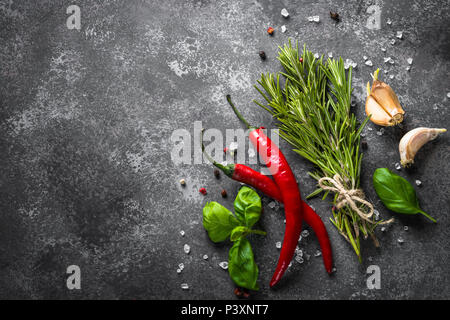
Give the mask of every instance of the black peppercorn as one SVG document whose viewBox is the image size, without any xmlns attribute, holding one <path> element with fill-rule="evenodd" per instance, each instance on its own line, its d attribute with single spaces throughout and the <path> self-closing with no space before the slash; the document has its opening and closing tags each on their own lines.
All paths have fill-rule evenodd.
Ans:
<svg viewBox="0 0 450 320">
<path fill-rule="evenodd" d="M 362 142 L 361 140 L 361 145 L 362 149 L 366 150 L 368 148 L 368 144 L 364 139 Z"/>
<path fill-rule="evenodd" d="M 227 197 L 227 193 L 225 189 L 224 188 L 221 192 L 222 197 L 225 198 Z"/>
<path fill-rule="evenodd" d="M 262 51 L 259 51 L 259 55 L 262 60 L 265 60 L 266 59 L 266 55 L 264 51 L 260 50 Z"/>
<path fill-rule="evenodd" d="M 214 171 L 214 175 L 218 180 L 220 177 L 220 171 L 217 169 L 215 169 Z"/>
<path fill-rule="evenodd" d="M 334 20 L 338 22 L 339 20 L 339 14 L 336 12 L 331 12 L 330 10 L 330 17 Z"/>
</svg>

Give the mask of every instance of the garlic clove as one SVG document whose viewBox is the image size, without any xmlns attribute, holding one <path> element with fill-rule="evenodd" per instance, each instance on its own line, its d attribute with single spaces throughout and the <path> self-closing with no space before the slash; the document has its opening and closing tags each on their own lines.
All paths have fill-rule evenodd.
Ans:
<svg viewBox="0 0 450 320">
<path fill-rule="evenodd" d="M 376 124 L 378 125 L 385 126 L 390 126 L 394 124 L 395 123 L 391 122 L 391 118 L 388 113 L 384 110 L 372 96 L 368 96 L 366 99 L 366 103 L 365 108 L 366 114 L 371 116 L 370 120 Z"/>
<path fill-rule="evenodd" d="M 403 116 L 405 112 L 404 111 L 401 106 L 397 96 L 389 85 L 379 80 L 375 80 L 372 85 L 371 91 L 371 95 L 380 105 L 392 118 L 393 124 L 397 124 L 403 121 Z"/>
<path fill-rule="evenodd" d="M 378 79 L 379 68 L 372 74 L 373 80 L 372 88 L 369 82 L 367 83 L 366 114 L 371 115 L 371 121 L 379 125 L 386 126 L 392 126 L 401 123 L 403 120 L 403 116 L 405 113 L 400 104 L 397 96 L 390 86 Z M 376 111 L 376 108 L 382 109 L 385 112 L 384 117 L 382 110 Z M 375 100 L 376 104 L 371 100 Z"/>
<path fill-rule="evenodd" d="M 403 136 L 399 144 L 399 149 L 402 166 L 407 166 L 414 163 L 414 158 L 416 154 L 423 145 L 430 141 L 435 139 L 439 134 L 448 131 L 445 129 L 419 127 L 410 131 Z"/>
</svg>

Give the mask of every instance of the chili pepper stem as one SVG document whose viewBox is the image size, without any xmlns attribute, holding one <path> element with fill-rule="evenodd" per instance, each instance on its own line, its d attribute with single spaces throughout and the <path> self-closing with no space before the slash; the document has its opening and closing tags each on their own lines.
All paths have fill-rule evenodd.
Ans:
<svg viewBox="0 0 450 320">
<path fill-rule="evenodd" d="M 215 166 L 224 172 L 227 176 L 231 177 L 233 172 L 233 168 L 229 166 L 225 166 L 221 164 L 216 161 L 207 153 L 206 154 L 205 147 L 203 141 L 203 137 L 204 129 L 202 129 L 200 136 L 200 145 L 201 143 L 202 152 L 207 159 Z"/>
<path fill-rule="evenodd" d="M 234 104 L 231 100 L 231 96 L 229 95 L 226 96 L 228 102 L 232 108 L 237 117 L 245 124 L 248 129 L 255 128 L 257 127 L 255 127 L 250 125 L 242 115 L 237 109 Z"/>
</svg>

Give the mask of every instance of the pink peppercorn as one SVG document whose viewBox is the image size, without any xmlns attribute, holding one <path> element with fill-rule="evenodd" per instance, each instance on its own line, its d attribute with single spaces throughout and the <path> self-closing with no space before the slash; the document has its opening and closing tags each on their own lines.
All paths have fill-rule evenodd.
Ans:
<svg viewBox="0 0 450 320">
<path fill-rule="evenodd" d="M 198 189 L 200 190 L 198 191 L 204 195 L 208 194 L 207 193 L 206 189 L 202 187 L 203 188 Z"/>
</svg>

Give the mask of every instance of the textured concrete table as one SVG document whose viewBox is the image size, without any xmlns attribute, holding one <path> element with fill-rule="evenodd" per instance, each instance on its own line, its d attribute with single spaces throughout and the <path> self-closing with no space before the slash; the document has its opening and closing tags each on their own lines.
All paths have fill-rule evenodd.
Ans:
<svg viewBox="0 0 450 320">
<path fill-rule="evenodd" d="M 394 87 L 407 113 L 404 130 L 420 126 L 449 127 L 450 59 L 449 1 L 290 1 L 93 1 L 33 1 L 0 0 L 0 147 L 0 298 L 220 299 L 233 297 L 233 283 L 218 263 L 227 259 L 229 244 L 212 245 L 202 227 L 201 212 L 206 201 L 217 200 L 230 208 L 240 185 L 224 177 L 216 181 L 210 164 L 176 165 L 171 158 L 171 135 L 175 129 L 186 129 L 193 135 L 194 121 L 202 121 L 203 127 L 222 130 L 242 128 L 226 103 L 224 96 L 230 93 L 250 122 L 276 128 L 270 116 L 250 101 L 258 96 L 253 86 L 261 73 L 281 70 L 276 58 L 277 48 L 291 37 L 315 52 L 348 58 L 358 63 L 353 79 L 357 118 L 363 119 L 365 84 L 377 66 L 389 72 L 381 76 Z M 270 199 L 263 197 L 264 213 L 259 226 L 268 232 L 267 237 L 253 236 L 251 240 L 260 270 L 260 291 L 253 297 L 265 299 L 375 299 L 450 298 L 449 263 L 449 152 L 448 135 L 426 146 L 418 155 L 416 168 L 398 173 L 410 181 L 421 180 L 423 185 L 417 188 L 422 208 L 439 221 L 434 225 L 421 216 L 400 216 L 386 210 L 378 200 L 371 183 L 372 172 L 378 167 L 393 168 L 398 161 L 397 144 L 402 134 L 400 129 L 387 128 L 383 135 L 377 135 L 377 127 L 370 123 L 364 132 L 369 146 L 363 161 L 362 186 L 383 218 L 396 217 L 396 222 L 379 236 L 381 247 L 376 250 L 368 239 L 363 245 L 364 261 L 359 265 L 351 248 L 329 222 L 330 204 L 317 198 L 310 201 L 324 220 L 332 239 L 337 272 L 331 278 L 324 272 L 321 259 L 313 256 L 319 246 L 313 233 L 300 241 L 299 247 L 311 257 L 303 263 L 294 262 L 278 287 L 272 290 L 267 287 L 280 251 L 274 245 L 284 237 L 283 211 L 269 208 Z M 306 195 L 315 189 L 315 183 L 306 173 L 313 168 L 282 140 L 281 145 Z M 366 269 L 372 263 L 381 269 L 381 290 L 368 290 Z M 81 290 L 68 290 L 66 268 L 75 264 L 81 269 Z M 67 7 L 77 3 L 81 11 L 80 30 L 67 28 Z M 340 12 L 341 20 L 338 24 L 330 18 L 329 10 Z M 229 192 L 228 200 L 222 200 L 219 193 L 223 187 Z M 286 20 L 279 13 L 284 6 L 291 16 Z M 320 23 L 308 22 L 308 16 L 320 16 Z M 258 55 L 259 49 L 266 52 L 267 60 L 262 62 Z M 276 29 L 272 38 L 265 31 L 270 25 Z M 183 252 L 183 244 L 189 244 L 192 250 L 188 255 Z M 200 187 L 208 188 L 207 197 L 197 192 Z M 366 66 L 363 55 L 372 60 L 373 66 Z M 182 177 L 188 182 L 184 189 L 178 183 Z M 181 290 L 180 283 L 188 283 L 190 290 Z M 181 274 L 176 271 L 181 262 L 185 266 Z M 394 60 L 393 64 L 383 62 L 388 56 Z M 286 34 L 280 31 L 281 25 L 287 25 Z M 396 37 L 398 31 L 403 31 L 402 40 Z M 414 59 L 408 72 L 408 58 Z"/>
</svg>

